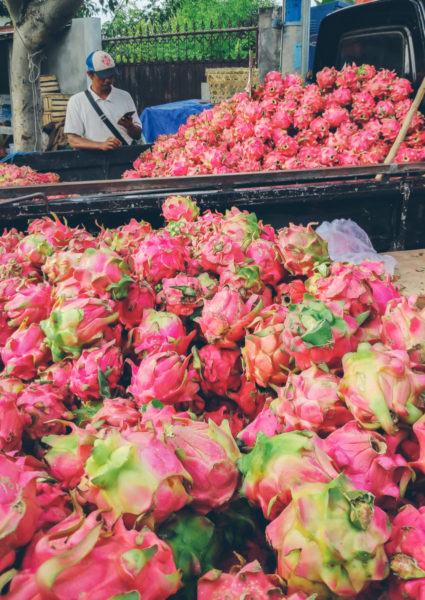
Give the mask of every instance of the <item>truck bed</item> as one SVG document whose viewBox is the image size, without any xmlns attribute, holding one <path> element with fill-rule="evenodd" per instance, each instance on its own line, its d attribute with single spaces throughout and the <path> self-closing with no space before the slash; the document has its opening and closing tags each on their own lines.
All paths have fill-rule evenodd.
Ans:
<svg viewBox="0 0 425 600">
<path fill-rule="evenodd" d="M 0 227 L 15 227 L 24 230 L 30 220 L 53 212 L 59 217 L 65 217 L 70 225 L 84 225 L 93 231 L 100 224 L 110 227 L 118 226 L 132 218 L 148 220 L 156 227 L 162 225 L 160 210 L 163 201 L 169 194 L 188 194 L 196 200 L 201 209 L 224 211 L 232 206 L 255 212 L 259 218 L 279 229 L 291 222 L 301 223 L 329 221 L 338 218 L 352 218 L 367 232 L 378 251 L 405 250 L 425 247 L 425 162 L 417 163 L 305 170 L 148 179 L 72 182 L 31 187 L 0 188 Z M 46 196 L 71 195 L 75 197 L 46 200 Z M 380 182 L 375 178 L 378 174 L 384 176 Z M 26 198 L 38 194 L 37 200 Z"/>
</svg>

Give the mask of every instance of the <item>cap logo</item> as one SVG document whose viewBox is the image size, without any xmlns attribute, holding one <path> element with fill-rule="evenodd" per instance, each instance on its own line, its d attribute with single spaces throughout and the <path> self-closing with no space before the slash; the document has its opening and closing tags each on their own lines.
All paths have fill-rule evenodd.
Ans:
<svg viewBox="0 0 425 600">
<path fill-rule="evenodd" d="M 109 56 L 105 54 L 104 54 L 101 59 L 101 62 L 105 64 L 106 66 L 110 66 L 112 63 L 112 62 Z"/>
</svg>

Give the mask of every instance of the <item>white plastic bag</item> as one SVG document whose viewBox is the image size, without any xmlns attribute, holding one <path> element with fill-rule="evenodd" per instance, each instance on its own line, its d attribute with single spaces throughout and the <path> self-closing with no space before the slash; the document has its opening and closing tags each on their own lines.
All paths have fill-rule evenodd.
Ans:
<svg viewBox="0 0 425 600">
<path fill-rule="evenodd" d="M 331 222 L 323 221 L 315 231 L 324 239 L 328 242 L 328 250 L 330 258 L 335 261 L 358 264 L 364 260 L 383 261 L 385 270 L 392 276 L 394 273 L 396 259 L 388 255 L 382 255 L 376 252 L 366 232 L 355 222 L 350 219 L 336 219 Z"/>
</svg>

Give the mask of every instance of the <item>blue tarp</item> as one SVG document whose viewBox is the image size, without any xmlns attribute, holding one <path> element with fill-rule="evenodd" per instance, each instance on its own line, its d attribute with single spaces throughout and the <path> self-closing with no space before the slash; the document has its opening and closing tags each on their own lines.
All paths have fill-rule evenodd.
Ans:
<svg viewBox="0 0 425 600">
<path fill-rule="evenodd" d="M 7 162 L 14 163 L 14 159 L 16 156 L 20 156 L 28 154 L 37 154 L 37 152 L 28 152 L 18 151 L 7 155 L 1 159 L 0 158 L 0 163 L 4 162 L 5 163 Z"/>
<path fill-rule="evenodd" d="M 146 143 L 153 143 L 160 134 L 172 134 L 176 133 L 180 125 L 186 123 L 188 117 L 194 114 L 200 113 L 206 109 L 212 108 L 212 105 L 200 100 L 192 99 L 149 107 L 144 110 L 141 116 L 141 120 L 143 128 L 143 135 Z"/>
</svg>

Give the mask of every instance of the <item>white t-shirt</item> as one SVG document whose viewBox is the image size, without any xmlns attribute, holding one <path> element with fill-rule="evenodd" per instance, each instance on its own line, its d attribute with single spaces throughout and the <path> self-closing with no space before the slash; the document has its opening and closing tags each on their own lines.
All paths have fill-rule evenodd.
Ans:
<svg viewBox="0 0 425 600">
<path fill-rule="evenodd" d="M 75 134 L 94 141 L 102 142 L 113 135 L 109 129 L 102 121 L 88 100 L 84 92 L 80 92 L 70 97 L 68 102 L 64 130 L 65 134 Z M 107 99 L 101 99 L 90 87 L 89 91 L 104 113 L 130 145 L 133 141 L 124 128 L 117 123 L 126 112 L 135 111 L 132 118 L 134 124 L 141 127 L 141 123 L 136 110 L 134 102 L 129 93 L 123 90 L 113 87 Z"/>
</svg>

